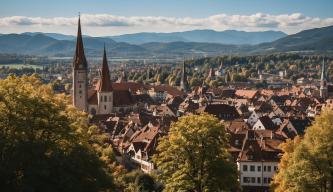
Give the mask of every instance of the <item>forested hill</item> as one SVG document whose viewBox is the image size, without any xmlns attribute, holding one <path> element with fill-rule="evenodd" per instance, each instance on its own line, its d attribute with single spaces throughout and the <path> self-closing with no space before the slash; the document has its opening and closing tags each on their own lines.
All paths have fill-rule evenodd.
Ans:
<svg viewBox="0 0 333 192">
<path fill-rule="evenodd" d="M 225 44 L 206 42 L 194 42 L 180 41 L 182 39 L 174 39 L 179 41 L 173 42 L 152 42 L 139 45 L 116 41 L 108 37 L 93 37 L 85 36 L 84 41 L 85 49 L 87 56 L 101 56 L 103 45 L 105 42 L 109 56 L 116 57 L 127 57 L 168 56 L 170 57 L 188 55 L 201 55 L 199 56 L 211 55 L 251 54 L 279 52 L 302 51 L 312 52 L 325 51 L 333 51 L 333 26 L 325 27 L 302 31 L 296 34 L 286 36 L 272 42 L 255 45 L 247 45 Z M 4 34 L 0 35 L 0 53 L 9 53 L 26 54 L 48 56 L 72 56 L 74 51 L 75 39 L 71 39 L 57 34 L 29 33 L 23 34 Z"/>
</svg>

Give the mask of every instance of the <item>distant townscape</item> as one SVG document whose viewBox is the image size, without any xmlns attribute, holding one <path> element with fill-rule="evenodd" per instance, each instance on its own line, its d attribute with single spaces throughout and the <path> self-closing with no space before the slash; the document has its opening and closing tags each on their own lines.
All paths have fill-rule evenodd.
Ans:
<svg viewBox="0 0 333 192">
<path fill-rule="evenodd" d="M 211 67 L 200 85 L 190 87 L 188 82 L 187 65 L 184 61 L 180 66 L 180 81 L 172 86 L 166 84 L 135 82 L 128 80 L 127 71 L 123 67 L 116 82 L 111 81 L 105 45 L 101 66 L 100 76 L 89 80 L 88 62 L 85 56 L 81 29 L 79 20 L 79 25 L 75 55 L 73 61 L 73 106 L 92 115 L 89 124 L 96 125 L 108 134 L 117 158 L 120 163 L 126 160 L 139 167 L 146 173 L 153 173 L 159 170 L 151 159 L 157 150 L 158 143 L 160 138 L 168 135 L 170 125 L 182 116 L 205 113 L 213 115 L 221 121 L 230 137 L 228 150 L 237 166 L 239 183 L 244 191 L 268 191 L 272 179 L 277 171 L 282 152 L 279 146 L 288 139 L 292 139 L 298 136 L 303 136 L 307 128 L 323 108 L 333 108 L 333 85 L 327 83 L 327 59 L 323 58 L 321 64 L 316 67 L 320 72 L 320 79 L 310 79 L 303 77 L 290 82 L 287 78 L 290 69 L 280 70 L 277 75 L 266 73 L 259 67 L 257 77 L 238 81 L 235 73 L 232 78 L 226 71 L 222 61 L 217 68 Z M 220 78 L 225 83 L 221 86 L 214 86 L 213 82 Z M 148 68 L 146 79 L 150 79 L 150 68 Z"/>
<path fill-rule="evenodd" d="M 333 91 L 333 58 L 331 54 L 333 46 L 332 38 L 333 26 L 309 30 L 288 36 L 281 32 L 250 33 L 226 30 L 223 34 L 234 34 L 248 38 L 242 43 L 235 39 L 220 39 L 220 33 L 208 30 L 154 35 L 143 33 L 138 34 L 96 38 L 83 36 L 79 17 L 77 36 L 60 36 L 56 34 L 9 34 L 0 36 L 0 92 L 0 128 L 11 127 L 17 131 L 3 130 L 9 148 L 0 153 L 10 169 L 11 162 L 10 149 L 24 151 L 26 146 L 36 149 L 25 153 L 43 158 L 35 163 L 50 162 L 42 166 L 43 172 L 35 178 L 57 178 L 45 182 L 56 183 L 60 186 L 55 191 L 71 191 L 72 188 L 60 188 L 74 183 L 72 191 L 191 191 L 195 192 L 212 191 L 253 191 L 264 192 L 274 189 L 278 191 L 300 191 L 309 186 L 310 191 L 327 191 L 332 188 L 332 171 L 320 174 L 315 182 L 316 171 L 324 170 L 331 160 L 319 161 L 317 169 L 304 162 L 298 145 L 315 157 L 326 153 L 312 153 L 316 148 L 305 148 L 317 142 L 331 142 L 330 137 L 311 138 L 316 127 L 332 127 Z M 24 171 L 9 171 L 1 177 L 3 167 L 0 163 L 0 177 L 7 183 L 17 183 L 24 188 L 37 181 L 20 179 Z M 296 190 L 296 175 L 303 175 L 289 170 L 300 170 L 297 161 L 302 162 L 308 178 L 300 181 L 308 184 Z M 207 40 L 199 39 L 199 32 L 213 34 L 220 42 L 212 37 Z M 31 186 L 31 191 L 47 189 L 37 184 Z M 67 175 L 79 176 L 77 180 L 65 179 Z M 323 148 L 332 154 L 332 143 Z M 31 132 L 23 128 L 28 124 L 34 127 Z M 6 190 L 18 189 L 10 185 Z M 17 43 L 13 43 L 13 39 L 22 39 Z M 21 140 L 27 143 L 16 146 Z M 54 136 L 50 130 L 58 130 Z M 24 124 L 10 124 L 28 121 Z M 63 161 L 64 155 L 70 159 Z M 310 38 L 315 33 L 317 38 Z M 43 147 L 37 148 L 41 142 Z M 2 46 L 8 41 L 8 46 Z M 290 184 L 284 178 L 294 183 Z"/>
</svg>

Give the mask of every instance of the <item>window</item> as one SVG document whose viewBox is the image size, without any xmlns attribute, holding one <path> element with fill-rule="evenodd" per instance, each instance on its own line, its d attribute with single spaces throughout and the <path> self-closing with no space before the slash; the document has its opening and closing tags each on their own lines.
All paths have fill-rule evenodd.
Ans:
<svg viewBox="0 0 333 192">
<path fill-rule="evenodd" d="M 79 94 L 82 94 L 82 90 L 79 90 Z"/>
<path fill-rule="evenodd" d="M 103 97 L 101 95 L 100 97 L 100 102 L 104 101 L 103 100 Z"/>
<path fill-rule="evenodd" d="M 268 180 L 267 180 L 266 176 L 263 181 L 263 183 L 265 183 L 266 184 Z"/>
<path fill-rule="evenodd" d="M 268 173 L 269 172 L 271 172 L 271 166 L 267 166 Z"/>
<path fill-rule="evenodd" d="M 266 172 L 266 166 L 264 166 L 263 169 L 264 172 Z"/>
<path fill-rule="evenodd" d="M 274 171 L 277 171 L 278 169 L 278 167 L 276 166 L 274 166 Z"/>
<path fill-rule="evenodd" d="M 250 166 L 250 171 L 253 171 L 251 172 L 255 171 L 255 166 L 253 165 Z"/>
<path fill-rule="evenodd" d="M 243 177 L 243 182 L 246 183 L 250 183 L 250 178 L 248 177 Z"/>
<path fill-rule="evenodd" d="M 261 184 L 259 183 L 261 183 L 261 178 L 259 177 L 257 177 L 257 183 Z"/>
<path fill-rule="evenodd" d="M 255 179 L 257 179 L 255 177 L 251 177 L 251 183 L 255 183 Z"/>
<path fill-rule="evenodd" d="M 104 96 L 104 101 L 107 102 L 107 96 Z"/>
<path fill-rule="evenodd" d="M 243 171 L 247 171 L 248 170 L 248 166 L 247 165 L 243 165 Z"/>
<path fill-rule="evenodd" d="M 257 171 L 260 172 L 261 172 L 261 166 L 257 166 Z"/>
<path fill-rule="evenodd" d="M 104 109 L 106 110 L 106 105 L 104 105 Z"/>
<path fill-rule="evenodd" d="M 238 146 L 239 144 L 239 140 L 237 138 L 235 141 L 235 145 Z"/>
<path fill-rule="evenodd" d="M 268 178 L 268 183 L 270 183 L 272 179 L 270 178 Z"/>
</svg>

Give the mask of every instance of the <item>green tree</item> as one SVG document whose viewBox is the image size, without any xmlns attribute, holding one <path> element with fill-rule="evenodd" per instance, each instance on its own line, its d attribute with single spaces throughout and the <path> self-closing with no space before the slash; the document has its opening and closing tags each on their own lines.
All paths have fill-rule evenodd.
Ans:
<svg viewBox="0 0 333 192">
<path fill-rule="evenodd" d="M 191 79 L 190 84 L 192 87 L 199 86 L 203 85 L 202 84 L 202 80 L 201 80 L 198 78 L 195 77 Z"/>
<path fill-rule="evenodd" d="M 218 119 L 211 115 L 204 113 L 200 115 L 183 116 L 176 122 L 171 125 L 169 135 L 161 139 L 157 148 L 157 154 L 152 158 L 161 172 L 159 178 L 165 185 L 165 191 L 191 191 L 195 192 L 227 190 L 237 187 L 237 174 L 235 164 L 231 161 L 230 156 L 227 150 L 228 146 L 228 140 L 226 132 L 223 126 Z"/>
<path fill-rule="evenodd" d="M 111 174 L 107 172 L 106 164 L 100 159 L 95 150 L 89 143 L 94 141 L 89 137 L 86 114 L 78 111 L 69 105 L 69 98 L 64 95 L 54 94 L 50 85 L 43 85 L 36 76 L 18 78 L 14 76 L 10 76 L 4 80 L 0 80 L 0 187 L 0 191 L 109 191 L 113 187 Z"/>
<path fill-rule="evenodd" d="M 151 192 L 155 191 L 155 182 L 154 178 L 147 174 L 141 174 L 136 177 L 135 184 L 137 186 L 138 192 Z"/>
<path fill-rule="evenodd" d="M 324 110 L 320 116 L 316 117 L 314 124 L 308 128 L 304 136 L 304 139 L 300 142 L 294 141 L 294 144 L 287 143 L 285 146 L 281 146 L 285 153 L 282 158 L 282 161 L 279 166 L 281 170 L 279 172 L 275 177 L 273 182 L 275 187 L 275 191 L 286 191 L 299 192 L 303 191 L 310 192 L 325 192 L 333 190 L 333 115 L 333 111 L 329 110 Z"/>
</svg>

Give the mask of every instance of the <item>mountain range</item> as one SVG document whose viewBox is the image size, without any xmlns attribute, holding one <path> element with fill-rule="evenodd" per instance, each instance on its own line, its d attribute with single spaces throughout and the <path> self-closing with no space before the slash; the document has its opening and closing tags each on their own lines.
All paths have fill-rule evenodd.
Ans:
<svg viewBox="0 0 333 192">
<path fill-rule="evenodd" d="M 116 36 L 108 36 L 116 41 L 120 42 L 124 42 L 132 44 L 140 44 L 154 42 L 167 43 L 180 41 L 185 42 L 215 43 L 226 44 L 233 44 L 237 45 L 246 44 L 257 44 L 265 42 L 270 42 L 286 36 L 288 35 L 279 31 L 248 32 L 232 30 L 221 31 L 207 30 L 193 30 L 191 31 L 180 32 L 166 33 L 142 33 L 128 34 Z"/>
<path fill-rule="evenodd" d="M 252 54 L 270 52 L 303 51 L 333 51 L 333 25 L 328 27 L 318 28 L 307 30 L 291 35 L 285 35 L 280 32 L 250 32 L 230 31 L 219 32 L 208 30 L 197 30 L 185 32 L 169 33 L 142 33 L 109 37 L 96 37 L 84 36 L 85 51 L 88 56 L 100 56 L 102 52 L 103 44 L 106 44 L 109 55 L 120 57 L 166 56 L 189 55 L 197 54 L 204 55 L 236 54 L 240 53 L 245 54 Z M 72 56 L 74 52 L 75 42 L 75 36 L 66 35 L 54 33 L 28 33 L 19 34 L 0 34 L 0 53 L 11 53 L 37 55 L 52 56 Z M 262 37 L 270 36 L 271 42 L 260 42 L 265 38 L 256 39 L 259 33 Z M 282 38 L 275 39 L 280 35 Z M 266 34 L 273 34 L 272 36 Z"/>
</svg>

